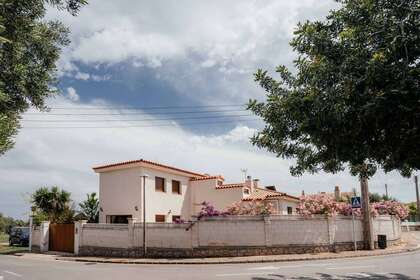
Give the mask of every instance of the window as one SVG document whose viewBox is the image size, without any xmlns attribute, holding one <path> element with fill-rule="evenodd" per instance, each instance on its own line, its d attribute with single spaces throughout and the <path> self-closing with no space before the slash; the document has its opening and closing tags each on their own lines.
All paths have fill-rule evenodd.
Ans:
<svg viewBox="0 0 420 280">
<path fill-rule="evenodd" d="M 172 222 L 176 222 L 177 220 L 181 220 L 181 216 L 179 215 L 172 215 Z"/>
<path fill-rule="evenodd" d="M 172 193 L 177 194 L 181 194 L 181 186 L 180 181 L 172 180 Z"/>
<path fill-rule="evenodd" d="M 165 179 L 160 177 L 155 177 L 155 191 L 161 192 L 165 192 Z"/>
<path fill-rule="evenodd" d="M 128 219 L 133 217 L 131 216 L 133 215 L 107 215 L 106 220 L 107 223 L 120 224 L 128 224 Z"/>
<path fill-rule="evenodd" d="M 166 218 L 165 215 L 155 215 L 155 222 L 165 222 Z"/>
<path fill-rule="evenodd" d="M 293 208 L 289 206 L 287 208 L 287 213 L 288 215 L 292 215 L 293 213 Z"/>
<path fill-rule="evenodd" d="M 251 191 L 247 188 L 244 188 L 244 192 L 243 190 L 244 194 L 249 194 L 250 192 Z"/>
</svg>

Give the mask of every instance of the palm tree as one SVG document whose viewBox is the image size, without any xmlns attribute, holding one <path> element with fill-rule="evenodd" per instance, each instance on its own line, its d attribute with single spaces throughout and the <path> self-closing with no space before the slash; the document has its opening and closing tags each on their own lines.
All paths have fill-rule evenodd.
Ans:
<svg viewBox="0 0 420 280">
<path fill-rule="evenodd" d="M 38 212 L 48 216 L 49 220 L 53 222 L 60 219 L 58 218 L 65 213 L 70 209 L 69 205 L 71 201 L 70 197 L 70 193 L 60 189 L 56 186 L 52 186 L 50 190 L 48 187 L 42 187 L 38 189 L 32 194 L 31 199 L 32 205 L 34 209 Z"/>
<path fill-rule="evenodd" d="M 83 216 L 87 218 L 89 223 L 93 223 L 98 222 L 99 216 L 99 210 L 98 212 L 99 205 L 99 201 L 97 197 L 95 192 L 94 192 L 90 194 L 87 194 L 87 199 L 79 204 L 79 207 L 80 205 L 82 211 L 81 212 Z"/>
</svg>

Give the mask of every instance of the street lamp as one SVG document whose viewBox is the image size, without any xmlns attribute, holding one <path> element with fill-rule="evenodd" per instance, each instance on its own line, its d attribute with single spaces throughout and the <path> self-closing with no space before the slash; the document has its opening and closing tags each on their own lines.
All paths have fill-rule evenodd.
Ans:
<svg viewBox="0 0 420 280">
<path fill-rule="evenodd" d="M 147 174 L 143 174 L 141 177 L 143 178 L 143 183 L 142 181 L 143 189 L 143 211 L 143 255 L 145 258 L 147 253 L 146 240 L 146 178 L 148 178 L 148 176 Z"/>
</svg>

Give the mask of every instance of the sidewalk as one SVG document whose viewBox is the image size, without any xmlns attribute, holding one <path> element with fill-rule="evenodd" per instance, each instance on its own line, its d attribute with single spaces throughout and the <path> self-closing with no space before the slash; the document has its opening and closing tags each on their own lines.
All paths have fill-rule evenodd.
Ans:
<svg viewBox="0 0 420 280">
<path fill-rule="evenodd" d="M 377 256 L 402 253 L 420 250 L 420 231 L 416 232 L 406 232 L 402 233 L 402 240 L 400 244 L 383 250 L 365 251 L 348 251 L 337 253 L 300 254 L 284 255 L 255 256 L 241 257 L 204 258 L 167 259 L 149 259 L 141 258 L 137 259 L 129 258 L 86 257 L 83 257 L 68 255 L 57 254 L 53 253 L 46 255 L 28 253 L 18 254 L 20 256 L 24 258 L 35 258 L 55 260 L 66 261 L 89 262 L 100 263 L 133 264 L 222 264 L 245 263 L 279 262 L 290 261 L 300 261 L 317 260 L 358 257 Z"/>
</svg>

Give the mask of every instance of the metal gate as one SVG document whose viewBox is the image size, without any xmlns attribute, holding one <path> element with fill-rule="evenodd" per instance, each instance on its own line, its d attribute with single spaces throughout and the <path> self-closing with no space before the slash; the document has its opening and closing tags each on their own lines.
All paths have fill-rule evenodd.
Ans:
<svg viewBox="0 0 420 280">
<path fill-rule="evenodd" d="M 54 251 L 67 252 L 74 253 L 74 224 L 50 224 L 49 231 L 49 251 Z"/>
</svg>

